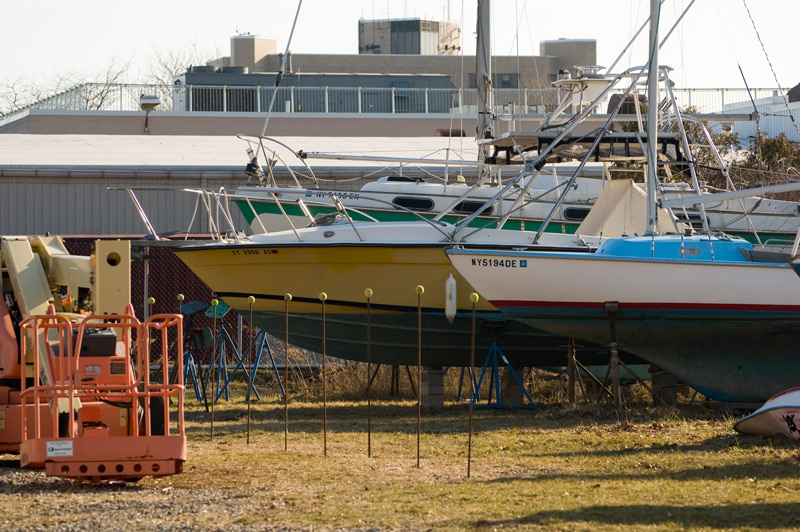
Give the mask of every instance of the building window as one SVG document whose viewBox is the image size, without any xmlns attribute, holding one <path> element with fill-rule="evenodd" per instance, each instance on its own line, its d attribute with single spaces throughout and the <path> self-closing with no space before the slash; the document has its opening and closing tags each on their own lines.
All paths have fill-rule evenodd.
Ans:
<svg viewBox="0 0 800 532">
<path fill-rule="evenodd" d="M 499 74 L 492 74 L 492 80 L 493 88 L 506 89 L 513 89 L 519 87 L 519 75 L 515 73 L 501 73 Z M 468 79 L 468 88 L 472 89 L 477 88 L 477 75 L 474 73 L 470 73 Z"/>
</svg>

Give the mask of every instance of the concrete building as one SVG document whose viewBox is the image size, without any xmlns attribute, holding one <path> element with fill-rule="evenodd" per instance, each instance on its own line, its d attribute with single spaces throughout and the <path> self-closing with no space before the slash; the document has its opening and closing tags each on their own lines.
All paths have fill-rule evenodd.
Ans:
<svg viewBox="0 0 800 532">
<path fill-rule="evenodd" d="M 458 55 L 461 48 L 460 43 L 460 29 L 457 22 L 443 22 L 415 19 L 359 20 L 359 54 L 394 55 Z"/>
<path fill-rule="evenodd" d="M 171 86 L 94 86 L 86 83 L 50 97 L 19 112 L 0 117 L 0 133 L 200 135 L 227 135 L 260 131 L 274 91 L 275 75 L 283 66 L 284 78 L 276 96 L 269 132 L 274 135 L 367 136 L 431 136 L 442 130 L 459 129 L 471 136 L 475 130 L 477 111 L 475 59 L 460 55 L 460 30 L 456 23 L 415 20 L 360 21 L 361 54 L 287 54 L 278 52 L 276 41 L 251 34 L 232 36 L 230 55 L 186 70 Z M 596 40 L 562 39 L 540 43 L 541 56 L 493 56 L 494 101 L 496 112 L 503 113 L 513 108 L 518 113 L 542 113 L 555 106 L 557 97 L 550 87 L 559 70 L 596 63 Z M 151 113 L 139 109 L 140 95 L 155 93 L 161 99 L 161 106 Z M 92 100 L 91 90 L 105 94 L 101 105 Z"/>
<path fill-rule="evenodd" d="M 375 53 L 374 49 L 367 53 L 353 54 L 289 54 L 284 63 L 284 70 L 287 74 L 324 73 L 393 74 L 436 74 L 448 76 L 456 88 L 476 88 L 474 57 L 463 57 L 457 54 L 435 54 L 424 55 L 418 53 L 395 54 Z M 577 75 L 575 66 L 596 65 L 597 48 L 595 39 L 560 39 L 541 42 L 539 56 L 492 56 L 494 84 L 496 88 L 535 88 L 548 87 L 560 69 L 566 69 Z M 284 53 L 275 52 L 275 41 L 256 36 L 236 36 L 231 39 L 232 55 L 212 61 L 212 67 L 244 67 L 248 73 L 274 73 L 279 72 Z M 229 73 L 222 69 L 219 74 Z"/>
</svg>

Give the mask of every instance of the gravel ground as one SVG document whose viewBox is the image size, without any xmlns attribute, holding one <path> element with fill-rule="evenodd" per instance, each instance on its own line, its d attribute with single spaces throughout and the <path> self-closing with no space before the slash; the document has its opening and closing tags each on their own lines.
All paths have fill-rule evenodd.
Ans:
<svg viewBox="0 0 800 532">
<path fill-rule="evenodd" d="M 269 511 L 286 502 L 271 500 L 270 493 L 262 490 L 241 491 L 173 488 L 168 478 L 159 480 L 156 487 L 145 487 L 134 484 L 92 484 L 76 481 L 46 477 L 43 471 L 20 470 L 15 459 L 0 460 L 0 528 L 5 531 L 62 531 L 66 532 L 99 531 L 152 531 L 159 530 L 182 531 L 309 531 L 330 532 L 344 529 L 324 527 L 307 527 L 295 528 L 269 524 Z M 347 530 L 354 532 L 377 532 L 387 529 L 360 528 Z"/>
</svg>

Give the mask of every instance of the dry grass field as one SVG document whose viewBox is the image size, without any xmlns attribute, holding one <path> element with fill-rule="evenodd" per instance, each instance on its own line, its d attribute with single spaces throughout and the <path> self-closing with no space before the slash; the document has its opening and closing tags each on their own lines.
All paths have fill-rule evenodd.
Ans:
<svg viewBox="0 0 800 532">
<path fill-rule="evenodd" d="M 5 530 L 561 530 L 565 531 L 800 530 L 800 449 L 792 441 L 737 435 L 731 430 L 735 417 L 684 398 L 675 410 L 653 409 L 643 396 L 629 395 L 627 414 L 620 421 L 608 405 L 568 406 L 542 389 L 536 396 L 542 410 L 475 410 L 471 478 L 467 478 L 468 404 L 449 400 L 444 408 L 422 411 L 420 462 L 417 468 L 416 404 L 412 399 L 372 401 L 372 457 L 367 456 L 366 401 L 337 399 L 327 403 L 327 457 L 323 453 L 322 404 L 316 387 L 298 390 L 289 407 L 288 450 L 284 450 L 284 407 L 276 394 L 252 405 L 250 444 L 246 437 L 246 408 L 241 387 L 215 408 L 215 437 L 210 439 L 209 414 L 190 394 L 186 414 L 190 452 L 182 475 L 161 479 L 145 479 L 136 484 L 99 486 L 45 477 L 41 472 L 19 471 L 8 454 L 0 467 L 0 522 Z"/>
</svg>

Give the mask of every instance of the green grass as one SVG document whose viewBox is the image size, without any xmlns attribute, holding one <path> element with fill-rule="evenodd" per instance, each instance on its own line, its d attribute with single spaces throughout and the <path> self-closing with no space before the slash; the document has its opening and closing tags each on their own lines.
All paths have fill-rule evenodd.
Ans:
<svg viewBox="0 0 800 532">
<path fill-rule="evenodd" d="M 209 415 L 191 400 L 187 412 L 190 457 L 184 473 L 167 481 L 144 480 L 143 486 L 169 484 L 190 490 L 203 486 L 266 500 L 262 511 L 244 516 L 242 523 L 282 526 L 382 527 L 408 529 L 477 530 L 511 529 L 544 530 L 792 530 L 800 528 L 800 450 L 790 441 L 735 435 L 732 430 L 733 418 L 710 408 L 685 404 L 672 411 L 655 411 L 646 404 L 634 405 L 621 423 L 607 407 L 544 405 L 541 412 L 479 410 L 475 411 L 471 479 L 467 479 L 467 405 L 451 401 L 442 409 L 423 412 L 420 468 L 416 467 L 416 407 L 414 401 L 373 403 L 372 457 L 367 457 L 366 406 L 364 402 L 329 402 L 328 411 L 327 457 L 323 457 L 322 402 L 294 402 L 290 403 L 288 451 L 284 451 L 283 405 L 274 397 L 252 407 L 251 444 L 246 444 L 246 406 L 240 400 L 216 406 L 214 441 L 209 441 Z"/>
<path fill-rule="evenodd" d="M 289 406 L 288 450 L 284 450 L 284 409 L 275 394 L 252 406 L 250 445 L 246 444 L 247 410 L 241 383 L 234 387 L 231 401 L 216 404 L 214 440 L 210 440 L 210 415 L 191 393 L 187 395 L 188 460 L 181 475 L 159 479 L 147 478 L 134 485 L 96 487 L 66 480 L 48 481 L 41 472 L 29 477 L 29 486 L 0 497 L 0 513 L 6 526 L 46 528 L 77 521 L 102 529 L 100 515 L 124 515 L 126 529 L 269 530 L 349 529 L 362 530 L 550 530 L 575 531 L 800 530 L 800 449 L 790 440 L 737 435 L 731 430 L 735 417 L 683 397 L 676 409 L 654 409 L 640 388 L 626 393 L 628 409 L 620 420 L 608 405 L 565 405 L 558 381 L 538 382 L 534 398 L 542 410 L 475 410 L 472 445 L 471 478 L 467 479 L 468 405 L 451 400 L 441 409 L 423 410 L 419 469 L 417 465 L 416 403 L 409 399 L 372 402 L 372 457 L 367 456 L 366 402 L 340 399 L 328 401 L 327 457 L 323 455 L 322 404 L 315 384 L 296 388 Z M 276 392 L 262 383 L 259 389 L 263 394 Z M 453 396 L 452 382 L 445 389 Z"/>
</svg>

